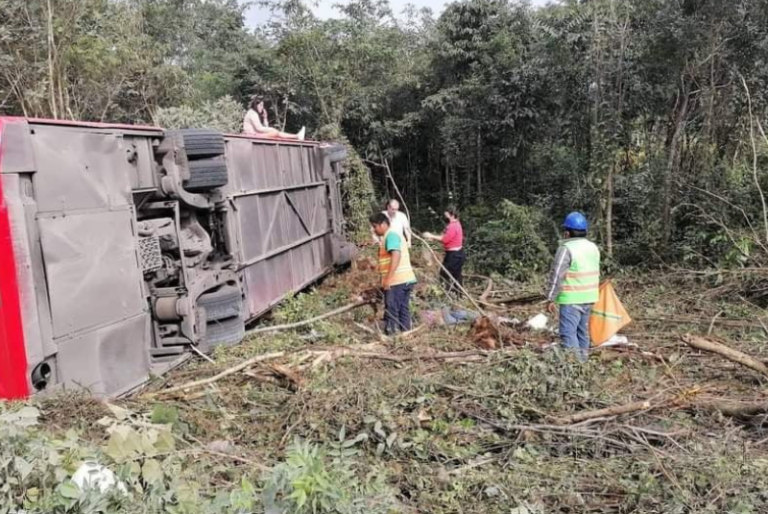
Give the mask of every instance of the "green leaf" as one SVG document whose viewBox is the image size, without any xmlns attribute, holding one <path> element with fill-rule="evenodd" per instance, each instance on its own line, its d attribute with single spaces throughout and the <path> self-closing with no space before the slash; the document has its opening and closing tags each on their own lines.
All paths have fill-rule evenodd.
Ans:
<svg viewBox="0 0 768 514">
<path fill-rule="evenodd" d="M 81 491 L 79 487 L 73 482 L 70 480 L 63 483 L 58 487 L 59 494 L 63 497 L 69 499 L 77 499 L 81 496 Z"/>
<path fill-rule="evenodd" d="M 154 459 L 147 459 L 144 463 L 142 467 L 142 476 L 145 482 L 149 484 L 155 484 L 162 483 L 164 475 L 159 462 Z"/>
<path fill-rule="evenodd" d="M 34 469 L 34 463 L 26 461 L 24 458 L 16 456 L 14 460 L 14 466 L 16 470 L 19 474 L 22 481 L 26 480 L 26 479 L 31 473 Z"/>
<path fill-rule="evenodd" d="M 160 404 L 156 404 L 153 408 L 151 416 L 151 422 L 154 424 L 172 425 L 178 422 L 179 418 L 178 410 L 176 407 Z"/>
<path fill-rule="evenodd" d="M 114 431 L 111 435 L 106 448 L 105 453 L 116 462 L 122 462 L 127 459 L 129 454 L 126 450 L 125 446 L 125 442 L 122 436 Z"/>
<path fill-rule="evenodd" d="M 6 413 L 0 416 L 0 422 L 8 423 L 17 427 L 25 428 L 37 425 L 40 412 L 36 407 L 26 406 L 16 411 Z"/>
<path fill-rule="evenodd" d="M 26 492 L 26 496 L 29 501 L 34 503 L 38 501 L 40 493 L 39 489 L 35 487 L 31 487 L 33 488 L 29 488 Z"/>
<path fill-rule="evenodd" d="M 127 409 L 111 404 L 107 403 L 106 405 L 113 415 L 117 420 L 122 421 L 128 418 L 132 413 Z"/>
<path fill-rule="evenodd" d="M 175 450 L 175 438 L 170 430 L 160 430 L 157 435 L 157 439 L 155 442 L 155 448 L 158 453 L 167 453 L 171 452 Z"/>
<path fill-rule="evenodd" d="M 306 492 L 302 489 L 296 489 L 289 497 L 295 501 L 297 510 L 303 508 L 307 501 L 307 496 Z"/>
<path fill-rule="evenodd" d="M 244 477 L 243 476 L 241 483 L 241 488 L 243 493 L 249 496 L 255 496 L 256 492 L 256 490 L 253 484 Z"/>
</svg>

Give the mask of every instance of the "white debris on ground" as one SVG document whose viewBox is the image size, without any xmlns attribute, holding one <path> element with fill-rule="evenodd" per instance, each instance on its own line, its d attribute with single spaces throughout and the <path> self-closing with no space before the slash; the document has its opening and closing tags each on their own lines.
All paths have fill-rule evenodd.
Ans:
<svg viewBox="0 0 768 514">
<path fill-rule="evenodd" d="M 634 343 L 630 343 L 627 337 L 622 335 L 617 334 L 613 336 L 608 340 L 600 345 L 601 347 L 622 346 L 638 347 L 638 345 Z"/>
<path fill-rule="evenodd" d="M 128 494 L 126 487 L 122 482 L 118 481 L 114 473 L 106 467 L 94 462 L 86 461 L 81 465 L 72 478 L 72 481 L 83 491 L 90 488 L 97 488 L 102 494 L 106 493 L 115 488 L 124 494 Z"/>
<path fill-rule="evenodd" d="M 547 327 L 549 321 L 547 316 L 543 314 L 538 314 L 531 318 L 526 322 L 526 326 L 533 330 L 545 330 Z"/>
</svg>

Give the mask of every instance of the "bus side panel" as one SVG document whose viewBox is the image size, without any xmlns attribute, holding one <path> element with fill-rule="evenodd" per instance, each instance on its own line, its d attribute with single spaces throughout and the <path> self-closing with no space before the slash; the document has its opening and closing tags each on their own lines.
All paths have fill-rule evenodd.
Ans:
<svg viewBox="0 0 768 514">
<path fill-rule="evenodd" d="M 237 259 L 246 295 L 249 319 L 265 312 L 289 294 L 299 291 L 330 271 L 334 266 L 332 249 L 331 204 L 328 197 L 328 185 L 316 154 L 320 150 L 315 146 L 267 142 L 230 138 L 227 142 L 227 159 L 231 180 L 226 192 L 234 207 L 229 217 L 237 247 L 232 250 Z"/>
<path fill-rule="evenodd" d="M 135 167 L 130 158 L 132 153 L 120 134 L 96 129 L 35 125 L 32 139 L 37 170 L 34 176 L 35 195 L 38 211 L 36 217 L 48 291 L 53 339 L 56 348 L 55 367 L 58 381 L 67 389 L 85 388 L 95 395 L 115 395 L 141 384 L 149 375 L 150 316 L 142 286 L 143 278 L 137 254 L 137 234 L 131 182 Z"/>
</svg>

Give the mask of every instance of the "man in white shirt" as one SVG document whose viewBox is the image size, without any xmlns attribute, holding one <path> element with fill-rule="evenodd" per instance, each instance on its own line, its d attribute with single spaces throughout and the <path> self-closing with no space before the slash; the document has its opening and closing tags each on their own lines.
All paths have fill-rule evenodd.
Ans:
<svg viewBox="0 0 768 514">
<path fill-rule="evenodd" d="M 400 205 L 396 199 L 390 199 L 386 206 L 386 210 L 382 212 L 390 218 L 390 229 L 395 231 L 403 236 L 408 247 L 411 247 L 412 243 L 412 239 L 410 223 L 408 218 L 404 213 L 399 211 Z M 373 241 L 376 243 L 380 243 L 380 239 L 372 230 Z"/>
<path fill-rule="evenodd" d="M 268 119 L 268 113 L 264 106 L 263 98 L 257 96 L 253 96 L 250 103 L 250 107 L 245 116 L 243 124 L 243 133 L 250 135 L 258 135 L 264 137 L 270 137 L 283 139 L 304 140 L 305 134 L 305 130 L 304 126 L 297 135 L 283 132 L 269 126 Z"/>
</svg>

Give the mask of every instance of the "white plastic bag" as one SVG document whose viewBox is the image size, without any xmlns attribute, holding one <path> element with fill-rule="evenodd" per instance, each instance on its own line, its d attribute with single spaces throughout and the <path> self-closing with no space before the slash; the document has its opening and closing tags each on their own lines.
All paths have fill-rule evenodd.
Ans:
<svg viewBox="0 0 768 514">
<path fill-rule="evenodd" d="M 118 481 L 114 473 L 109 469 L 95 462 L 85 461 L 72 477 L 72 481 L 82 490 L 89 488 L 97 488 L 103 494 L 116 487 L 122 493 L 127 494 L 126 486 L 122 482 Z"/>
<path fill-rule="evenodd" d="M 533 330 L 545 330 L 547 327 L 549 321 L 547 316 L 543 314 L 538 314 L 527 321 L 526 325 Z"/>
</svg>

